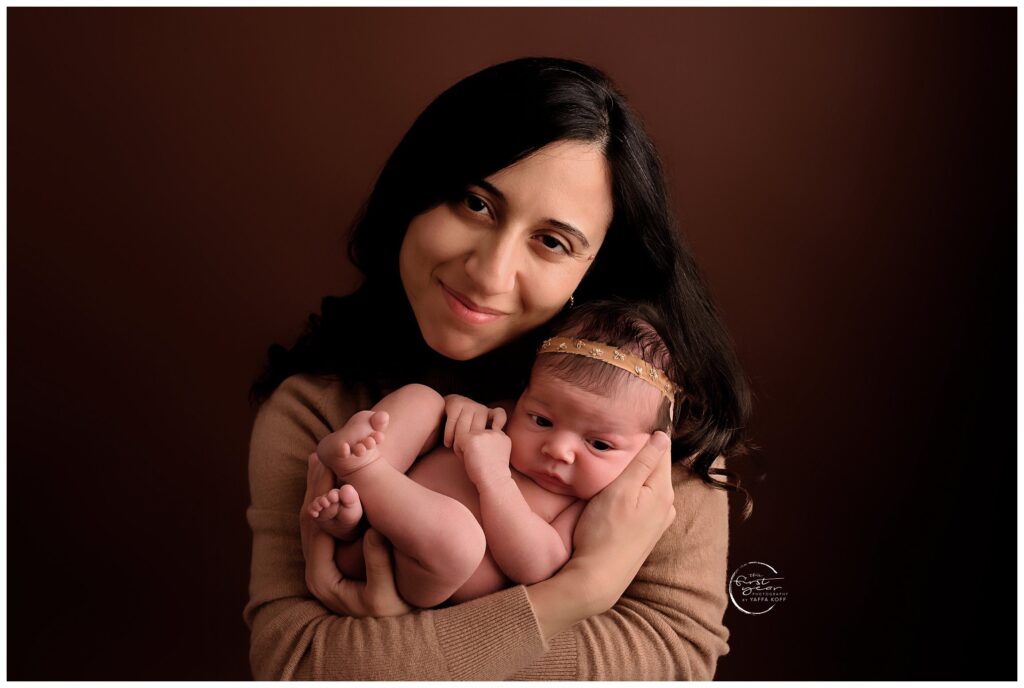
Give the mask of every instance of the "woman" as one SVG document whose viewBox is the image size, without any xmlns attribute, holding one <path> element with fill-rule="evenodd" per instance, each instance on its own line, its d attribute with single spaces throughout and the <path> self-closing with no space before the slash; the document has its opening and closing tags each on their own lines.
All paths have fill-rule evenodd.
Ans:
<svg viewBox="0 0 1024 688">
<path fill-rule="evenodd" d="M 264 402 L 254 425 L 250 461 L 252 503 L 247 516 L 254 533 L 251 595 L 244 616 L 252 631 L 251 660 L 255 678 L 396 679 L 599 679 L 712 678 L 718 657 L 728 651 L 724 614 L 728 528 L 726 491 L 739 485 L 711 478 L 739 448 L 749 406 L 746 384 L 696 268 L 673 225 L 657 154 L 635 117 L 603 73 L 569 60 L 528 58 L 498 65 L 466 78 L 441 95 L 421 114 L 389 159 L 354 228 L 349 254 L 366 279 L 348 298 L 327 298 L 294 348 L 271 347 L 268 368 L 252 388 L 253 399 Z M 309 457 L 318 440 L 395 388 L 414 381 L 489 403 L 518 395 L 546 321 L 575 302 L 609 295 L 654 303 L 665 314 L 671 351 L 687 385 L 677 406 L 671 453 L 653 440 L 618 479 L 589 503 L 574 533 L 574 556 L 552 579 L 446 608 L 412 612 L 395 593 L 387 546 L 371 529 L 365 538 L 366 584 L 344 581 L 333 564 L 333 540 L 298 513 L 305 501 L 331 488 L 333 477 Z"/>
</svg>

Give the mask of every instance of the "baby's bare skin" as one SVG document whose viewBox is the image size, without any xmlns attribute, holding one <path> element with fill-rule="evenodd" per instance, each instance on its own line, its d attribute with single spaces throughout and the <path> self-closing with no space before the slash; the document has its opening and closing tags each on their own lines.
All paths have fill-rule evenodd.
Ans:
<svg viewBox="0 0 1024 688">
<path fill-rule="evenodd" d="M 331 468 L 340 479 L 370 460 L 367 451 L 383 440 L 382 430 L 387 427 L 389 416 L 386 412 L 361 411 L 353 415 L 340 433 L 334 433 L 322 442 L 322 455 L 332 459 Z M 345 484 L 312 501 L 308 508 L 310 514 L 323 529 L 337 539 L 348 542 L 356 540 L 359 534 L 357 527 L 363 515 L 363 510 L 357 492 L 351 484 Z"/>
<path fill-rule="evenodd" d="M 389 449 L 389 412 L 359 412 L 340 430 L 325 438 L 317 448 L 317 457 L 349 483 L 312 501 L 308 509 L 320 525 L 340 539 L 336 560 L 345 576 L 362 577 L 361 542 L 355 527 L 363 512 L 359 494 L 370 504 L 379 503 L 383 508 L 366 510 L 374 526 L 395 546 L 395 578 L 402 596 L 417 606 L 433 606 L 450 598 L 457 602 L 471 599 L 503 589 L 510 582 L 484 546 L 479 494 L 454 450 L 440 445 L 423 458 L 406 474 L 401 474 L 388 461 L 380 461 Z M 512 475 L 530 508 L 549 523 L 577 499 L 550 492 L 515 471 Z"/>
<path fill-rule="evenodd" d="M 335 560 L 345 577 L 363 578 L 361 532 L 356 528 L 364 509 L 372 525 L 394 544 L 398 590 L 409 603 L 424 607 L 434 606 L 450 598 L 455 602 L 471 599 L 502 589 L 509 581 L 489 553 L 481 524 L 481 511 L 478 490 L 465 471 L 463 460 L 447 447 L 436 447 L 405 473 L 420 449 L 438 435 L 445 400 L 432 391 L 418 386 L 408 394 L 400 390 L 381 401 L 384 407 L 356 413 L 343 428 L 324 438 L 317 447 L 318 458 L 348 484 L 315 498 L 307 507 L 322 528 L 339 539 Z M 531 509 L 549 523 L 577 499 L 549 492 L 513 470 L 513 477 Z M 388 432 L 394 417 L 400 418 L 401 434 Z M 508 456 L 496 460 L 508 467 Z"/>
<path fill-rule="evenodd" d="M 635 380 L 611 397 L 579 388 L 545 372 L 535 372 L 511 414 L 454 395 L 444 398 L 423 385 L 408 385 L 385 397 L 375 408 L 356 414 L 344 427 L 321 440 L 316 451 L 319 459 L 349 485 L 314 499 L 308 507 L 318 521 L 339 538 L 335 559 L 340 571 L 348 578 L 363 578 L 362 548 L 355 528 L 361 504 L 371 525 L 394 544 L 396 586 L 409 604 L 428 608 L 449 599 L 460 602 L 502 589 L 510 580 L 527 585 L 553 576 L 571 556 L 573 531 L 587 501 L 612 481 L 648 441 L 661 398 L 657 388 Z M 443 443 L 413 465 L 419 455 L 436 444 L 444 417 Z"/>
<path fill-rule="evenodd" d="M 353 541 L 357 534 L 357 526 L 364 513 L 356 491 L 351 485 L 346 484 L 334 489 L 314 500 L 309 506 L 310 513 L 323 530 L 340 540 L 347 541 Z"/>
<path fill-rule="evenodd" d="M 409 475 L 416 482 L 432 490 L 448 496 L 466 506 L 482 524 L 480 497 L 477 488 L 466 473 L 463 460 L 458 458 L 452 449 L 439 447 L 415 464 Z M 494 560 L 491 549 L 497 543 L 491 537 L 485 556 L 470 578 L 452 594 L 451 599 L 455 602 L 470 600 L 503 589 L 511 582 Z M 530 508 L 548 523 L 552 521 L 574 503 L 581 500 L 547 491 L 512 468 L 512 477 Z M 581 510 L 577 509 L 572 524 L 573 528 Z"/>
<path fill-rule="evenodd" d="M 321 440 L 316 451 L 320 460 L 354 489 L 370 523 L 394 545 L 396 583 L 399 593 L 411 604 L 422 607 L 435 606 L 449 598 L 458 587 L 469 578 L 484 557 L 486 542 L 483 530 L 470 510 L 455 500 L 420 485 L 405 473 L 426 444 L 435 443 L 444 409 L 444 400 L 432 390 L 420 385 L 409 385 L 388 396 L 368 414 L 356 414 L 343 428 Z M 345 576 L 355 576 L 363 566 L 358 553 L 362 543 L 338 543 L 335 559 Z M 388 433 L 389 424 L 394 422 L 401 432 Z M 323 504 L 320 497 L 314 504 Z"/>
</svg>

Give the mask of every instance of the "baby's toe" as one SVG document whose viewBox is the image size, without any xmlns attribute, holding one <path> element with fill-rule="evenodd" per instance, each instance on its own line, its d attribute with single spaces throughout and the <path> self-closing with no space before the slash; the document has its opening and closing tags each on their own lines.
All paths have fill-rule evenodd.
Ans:
<svg viewBox="0 0 1024 688">
<path fill-rule="evenodd" d="M 346 507 L 350 507 L 358 503 L 359 500 L 358 493 L 352 485 L 347 484 L 338 489 L 339 498 L 342 505 Z"/>
<path fill-rule="evenodd" d="M 374 430 L 381 431 L 385 429 L 389 422 L 389 414 L 385 411 L 377 411 L 370 418 L 370 425 Z"/>
</svg>

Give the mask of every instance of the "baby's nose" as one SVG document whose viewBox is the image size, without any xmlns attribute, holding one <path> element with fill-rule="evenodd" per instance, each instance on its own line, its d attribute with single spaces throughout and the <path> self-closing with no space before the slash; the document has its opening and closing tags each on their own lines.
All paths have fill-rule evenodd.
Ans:
<svg viewBox="0 0 1024 688">
<path fill-rule="evenodd" d="M 545 455 L 555 460 L 562 461 L 569 464 L 573 463 L 575 454 L 572 446 L 570 442 L 563 440 L 553 439 L 545 444 L 542 450 Z"/>
</svg>

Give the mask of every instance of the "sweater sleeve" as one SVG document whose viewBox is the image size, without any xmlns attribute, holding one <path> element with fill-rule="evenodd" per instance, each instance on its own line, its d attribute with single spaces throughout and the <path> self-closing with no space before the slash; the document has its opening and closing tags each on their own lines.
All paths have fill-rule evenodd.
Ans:
<svg viewBox="0 0 1024 688">
<path fill-rule="evenodd" d="M 725 492 L 708 486 L 679 466 L 672 467 L 677 516 L 621 598 L 609 612 L 587 619 L 551 639 L 549 651 L 531 666 L 514 675 L 518 679 L 557 678 L 595 680 L 712 680 L 719 657 L 728 653 L 729 632 L 722 622 L 727 602 L 728 500 Z M 571 657 L 576 661 L 570 672 L 560 657 Z"/>
<path fill-rule="evenodd" d="M 420 610 L 402 616 L 376 619 L 340 616 L 323 607 L 306 588 L 298 515 L 305 490 L 306 459 L 318 442 L 369 400 L 344 398 L 337 384 L 295 375 L 282 383 L 257 413 L 250 444 L 249 468 L 251 503 L 246 516 L 254 534 L 249 599 L 242 616 L 251 630 L 250 661 L 255 679 L 404 680 L 574 679 L 711 678 L 718 657 L 728 651 L 724 626 L 727 513 L 726 495 L 674 470 L 677 517 L 622 598 L 611 611 L 578 624 L 545 643 L 524 586 L 516 586 L 473 601 L 438 610 Z"/>
<path fill-rule="evenodd" d="M 519 586 L 461 605 L 441 610 L 426 610 L 389 618 L 352 618 L 334 614 L 313 597 L 306 587 L 298 515 L 305 490 L 307 458 L 321 438 L 335 429 L 357 408 L 357 400 L 342 398 L 337 385 L 307 376 L 294 376 L 283 382 L 257 413 L 250 442 L 249 470 L 251 503 L 246 515 L 253 534 L 249 600 L 242 615 L 250 630 L 250 664 L 255 679 L 403 680 L 499 679 L 540 658 L 546 648 L 524 588 Z"/>
</svg>

